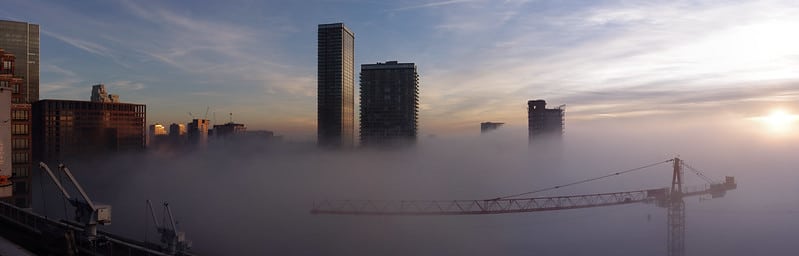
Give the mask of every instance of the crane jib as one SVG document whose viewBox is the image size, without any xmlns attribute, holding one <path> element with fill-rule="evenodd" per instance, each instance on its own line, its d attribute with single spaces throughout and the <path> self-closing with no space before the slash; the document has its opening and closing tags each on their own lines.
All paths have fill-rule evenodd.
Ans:
<svg viewBox="0 0 799 256">
<path fill-rule="evenodd" d="M 516 213 L 575 209 L 636 203 L 656 203 L 660 206 L 665 206 L 672 197 L 668 189 L 664 188 L 597 194 L 545 197 L 486 200 L 453 200 L 397 201 L 357 200 L 326 200 L 314 203 L 311 214 L 360 215 L 470 215 Z M 731 176 L 723 183 L 694 188 L 685 188 L 680 197 L 710 195 L 714 197 L 721 196 L 728 190 L 735 189 L 736 185 Z"/>
</svg>

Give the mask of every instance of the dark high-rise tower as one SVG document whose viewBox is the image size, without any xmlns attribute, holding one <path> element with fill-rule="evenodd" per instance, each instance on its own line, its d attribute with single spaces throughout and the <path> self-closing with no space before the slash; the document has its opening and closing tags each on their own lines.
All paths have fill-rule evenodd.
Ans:
<svg viewBox="0 0 799 256">
<path fill-rule="evenodd" d="M 536 138 L 546 135 L 550 135 L 556 137 L 561 137 L 564 130 L 564 113 L 565 111 L 564 106 L 552 109 L 546 109 L 546 100 L 530 100 L 528 103 L 528 129 L 529 139 L 531 142 Z"/>
<path fill-rule="evenodd" d="M 23 22 L 0 20 L 0 48 L 16 56 L 16 66 L 14 72 L 14 76 L 23 78 L 24 82 L 23 86 L 26 90 L 20 90 L 24 94 L 20 97 L 21 101 L 13 103 L 26 103 L 31 104 L 39 100 L 39 49 L 40 37 L 38 24 L 31 24 Z"/>
<path fill-rule="evenodd" d="M 342 22 L 332 24 L 322 24 L 318 26 L 318 111 L 317 126 L 318 144 L 322 146 L 337 147 L 352 147 L 354 142 L 354 34 Z"/>
<path fill-rule="evenodd" d="M 417 133 L 417 122 L 419 98 L 419 84 L 416 64 L 412 63 L 399 63 L 395 61 L 390 61 L 385 63 L 365 64 L 361 66 L 360 83 L 360 141 L 362 146 L 403 144 L 415 142 Z"/>
</svg>

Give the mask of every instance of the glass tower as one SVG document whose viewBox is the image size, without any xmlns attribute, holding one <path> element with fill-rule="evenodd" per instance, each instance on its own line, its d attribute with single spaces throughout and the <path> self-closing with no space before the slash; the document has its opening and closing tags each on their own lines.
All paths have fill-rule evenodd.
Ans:
<svg viewBox="0 0 799 256">
<path fill-rule="evenodd" d="M 318 77 L 317 128 L 318 142 L 319 146 L 348 148 L 354 146 L 354 33 L 341 23 L 319 24 L 318 29 Z"/>
<path fill-rule="evenodd" d="M 24 94 L 21 98 L 23 102 L 14 102 L 17 103 L 32 103 L 38 101 L 39 97 L 39 51 L 40 37 L 38 24 L 31 24 L 23 22 L 0 20 L 0 48 L 16 56 L 16 64 L 14 76 L 23 78 L 25 90 L 20 90 Z"/>
</svg>

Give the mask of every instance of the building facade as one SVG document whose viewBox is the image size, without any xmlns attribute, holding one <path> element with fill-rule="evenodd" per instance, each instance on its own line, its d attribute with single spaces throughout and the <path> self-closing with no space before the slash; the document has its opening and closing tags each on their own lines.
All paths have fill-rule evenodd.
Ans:
<svg viewBox="0 0 799 256">
<path fill-rule="evenodd" d="M 163 125 L 159 123 L 156 123 L 149 126 L 148 131 L 148 141 L 147 145 L 152 146 L 159 145 L 168 142 L 168 133 L 167 128 Z"/>
<path fill-rule="evenodd" d="M 0 20 L 0 48 L 2 48 L 8 53 L 13 54 L 16 58 L 16 67 L 14 71 L 14 76 L 22 78 L 23 82 L 24 91 L 20 97 L 21 101 L 15 103 L 25 103 L 30 104 L 39 100 L 39 52 L 40 40 L 39 25 L 23 22 Z"/>
<path fill-rule="evenodd" d="M 164 125 L 157 123 L 156 123 L 149 126 L 149 132 L 151 136 L 159 136 L 168 135 L 168 133 Z"/>
<path fill-rule="evenodd" d="M 244 135 L 247 131 L 245 124 L 241 124 L 230 122 L 222 125 L 214 125 L 213 127 L 214 133 L 214 137 L 219 138 L 223 138 L 231 136 L 239 136 Z"/>
<path fill-rule="evenodd" d="M 414 63 L 399 63 L 395 61 L 390 61 L 383 63 L 361 65 L 360 82 L 360 140 L 361 146 L 403 144 L 415 142 L 417 134 L 419 101 L 419 82 L 417 68 Z"/>
<path fill-rule="evenodd" d="M 319 145 L 327 147 L 341 147 L 346 148 L 354 146 L 354 33 L 341 23 L 323 24 L 318 26 L 318 67 L 317 136 Z"/>
<path fill-rule="evenodd" d="M 32 167 L 31 128 L 31 105 L 24 102 L 27 94 L 24 79 L 14 75 L 17 65 L 17 61 L 14 55 L 0 49 L 0 95 L 1 109 L 0 120 L 5 120 L 0 126 L 2 130 L 0 137 L 2 142 L 0 148 L 1 159 L 0 176 L 10 176 L 9 180 L 12 184 L 12 196 L 7 201 L 23 208 L 30 207 L 31 197 L 31 180 L 30 171 Z"/>
<path fill-rule="evenodd" d="M 107 155 L 108 153 L 140 151 L 144 149 L 146 144 L 146 133 L 145 129 L 146 115 L 146 106 L 142 104 L 90 102 L 88 101 L 60 100 L 42 100 L 33 104 L 33 131 L 34 159 L 38 161 L 61 161 Z"/>
<path fill-rule="evenodd" d="M 14 195 L 11 202 L 20 207 L 30 207 L 31 197 L 31 191 L 30 187 L 31 181 L 30 171 L 32 167 L 32 140 L 31 131 L 32 123 L 31 104 L 39 100 L 39 78 L 40 40 L 39 25 L 16 21 L 0 20 L 0 48 L 4 49 L 5 53 L 15 57 L 12 74 L 16 81 L 12 85 L 13 94 L 10 112 L 12 116 L 8 124 L 12 129 L 12 175 L 11 180 L 14 185 Z M 11 64 L 7 62 L 3 65 Z"/>
<path fill-rule="evenodd" d="M 186 126 L 183 124 L 172 123 L 169 127 L 168 135 L 171 137 L 181 137 L 186 135 L 187 131 Z"/>
<path fill-rule="evenodd" d="M 553 109 L 546 109 L 546 100 L 542 100 L 532 100 L 528 101 L 528 135 L 531 142 L 540 137 L 562 137 L 564 131 L 565 115 L 565 109 L 563 105 Z"/>
<path fill-rule="evenodd" d="M 210 122 L 210 120 L 202 119 L 193 119 L 192 122 L 187 125 L 187 135 L 188 143 L 196 147 L 202 148 L 207 147 L 208 141 L 208 133 Z"/>
</svg>

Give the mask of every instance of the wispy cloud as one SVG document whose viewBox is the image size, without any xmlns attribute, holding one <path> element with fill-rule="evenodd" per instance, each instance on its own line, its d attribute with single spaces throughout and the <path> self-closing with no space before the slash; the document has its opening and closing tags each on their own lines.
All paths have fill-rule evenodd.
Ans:
<svg viewBox="0 0 799 256">
<path fill-rule="evenodd" d="M 408 6 L 393 9 L 393 11 L 400 11 L 417 9 L 430 8 L 443 6 L 470 2 L 481 1 L 479 0 L 447 0 L 449 1 L 445 1 L 429 2 L 427 3 Z"/>
<path fill-rule="evenodd" d="M 268 91 L 279 90 L 283 93 L 297 93 L 308 96 L 308 86 L 298 86 L 294 83 L 295 77 L 302 77 L 306 74 L 298 73 L 298 69 L 286 62 L 274 61 L 283 58 L 274 52 L 260 50 L 275 48 L 275 40 L 282 37 L 279 30 L 255 30 L 243 25 L 192 17 L 174 12 L 166 8 L 155 5 L 143 5 L 130 1 L 123 1 L 123 7 L 140 19 L 159 26 L 161 36 L 157 43 L 138 43 L 130 46 L 138 52 L 186 72 L 205 75 L 214 74 L 222 81 L 253 81 L 262 85 Z"/>
<path fill-rule="evenodd" d="M 115 90 L 132 91 L 145 89 L 147 86 L 140 82 L 129 81 L 125 80 L 122 80 L 118 81 L 114 81 L 106 84 L 109 88 L 109 90 Z"/>
<path fill-rule="evenodd" d="M 799 7 L 775 2 L 743 2 L 733 5 L 703 4 L 679 1 L 664 3 L 628 4 L 605 3 L 571 9 L 567 11 L 553 10 L 530 3 L 515 16 L 506 21 L 496 18 L 509 10 L 507 6 L 484 4 L 461 8 L 467 11 L 449 12 L 441 11 L 442 18 L 438 26 L 454 30 L 446 44 L 467 48 L 449 52 L 448 66 L 423 77 L 423 85 L 427 86 L 424 100 L 436 102 L 427 113 L 428 120 L 447 120 L 451 123 L 462 122 L 476 122 L 487 117 L 505 117 L 520 120 L 525 112 L 524 105 L 527 99 L 544 98 L 555 104 L 563 103 L 582 105 L 574 110 L 579 115 L 610 115 L 632 110 L 641 113 L 667 108 L 677 111 L 686 111 L 685 105 L 700 106 L 730 103 L 737 99 L 770 97 L 760 89 L 769 86 L 774 81 L 799 81 L 799 76 L 793 71 L 799 64 L 799 49 L 787 45 L 799 43 L 799 37 L 786 32 L 799 25 Z M 469 26 L 469 20 L 489 20 L 479 26 Z M 741 85 L 754 88 L 739 94 Z M 708 91 L 720 93 L 707 95 Z M 449 27 L 452 23 L 461 27 Z"/>
<path fill-rule="evenodd" d="M 313 123 L 315 90 L 314 57 L 315 30 L 309 18 L 341 17 L 358 33 L 356 59 L 368 62 L 384 60 L 385 56 L 398 56 L 399 60 L 416 62 L 420 68 L 423 129 L 442 130 L 459 125 L 472 127 L 475 122 L 483 120 L 504 121 L 525 120 L 525 100 L 543 98 L 554 104 L 569 104 L 570 117 L 606 117 L 632 113 L 663 113 L 662 109 L 690 111 L 686 106 L 713 107 L 741 99 L 747 102 L 794 97 L 792 81 L 799 80 L 796 70 L 799 63 L 799 35 L 791 33 L 799 24 L 799 5 L 790 1 L 757 1 L 741 0 L 721 2 L 672 1 L 665 2 L 589 1 L 580 2 L 456 0 L 416 1 L 394 4 L 393 15 L 351 16 L 347 12 L 325 9 L 324 13 L 314 13 L 305 6 L 284 6 L 287 14 L 276 18 L 260 18 L 262 10 L 275 8 L 273 2 L 246 6 L 259 11 L 242 13 L 242 7 L 226 10 L 236 16 L 214 15 L 225 11 L 188 7 L 176 7 L 173 3 L 160 1 L 125 1 L 103 4 L 115 18 L 88 15 L 70 5 L 33 0 L 15 3 L 41 13 L 41 17 L 63 17 L 67 20 L 80 20 L 80 26 L 67 25 L 58 18 L 43 22 L 43 35 L 91 54 L 127 64 L 124 70 L 110 68 L 97 64 L 91 68 L 60 70 L 64 64 L 47 68 L 59 78 L 42 78 L 53 89 L 42 88 L 43 93 L 59 91 L 86 80 L 128 81 L 120 87 L 149 102 L 173 104 L 178 99 L 186 99 L 186 108 L 215 104 L 234 111 L 261 114 L 248 108 L 275 108 L 278 113 L 271 115 L 286 120 L 292 115 Z M 781 91 L 759 90 L 771 88 L 779 81 Z M 396 18 L 404 20 L 397 26 Z"/>
<path fill-rule="evenodd" d="M 47 30 L 42 30 L 41 32 L 48 36 L 52 37 L 74 47 L 93 54 L 110 59 L 117 64 L 121 66 L 129 68 L 131 65 L 124 61 L 122 59 L 114 50 L 99 43 L 95 42 L 88 41 L 64 35 Z"/>
<path fill-rule="evenodd" d="M 52 37 L 68 44 L 72 46 L 80 49 L 100 56 L 107 57 L 114 57 L 110 49 L 106 47 L 96 43 L 74 38 L 66 36 L 47 30 L 42 30 L 41 32 L 48 36 Z"/>
<path fill-rule="evenodd" d="M 85 81 L 74 71 L 53 63 L 41 64 L 41 68 L 40 72 L 42 76 L 46 76 L 50 78 L 40 83 L 40 94 L 45 95 L 63 95 L 70 99 L 83 98 L 87 93 Z"/>
</svg>

